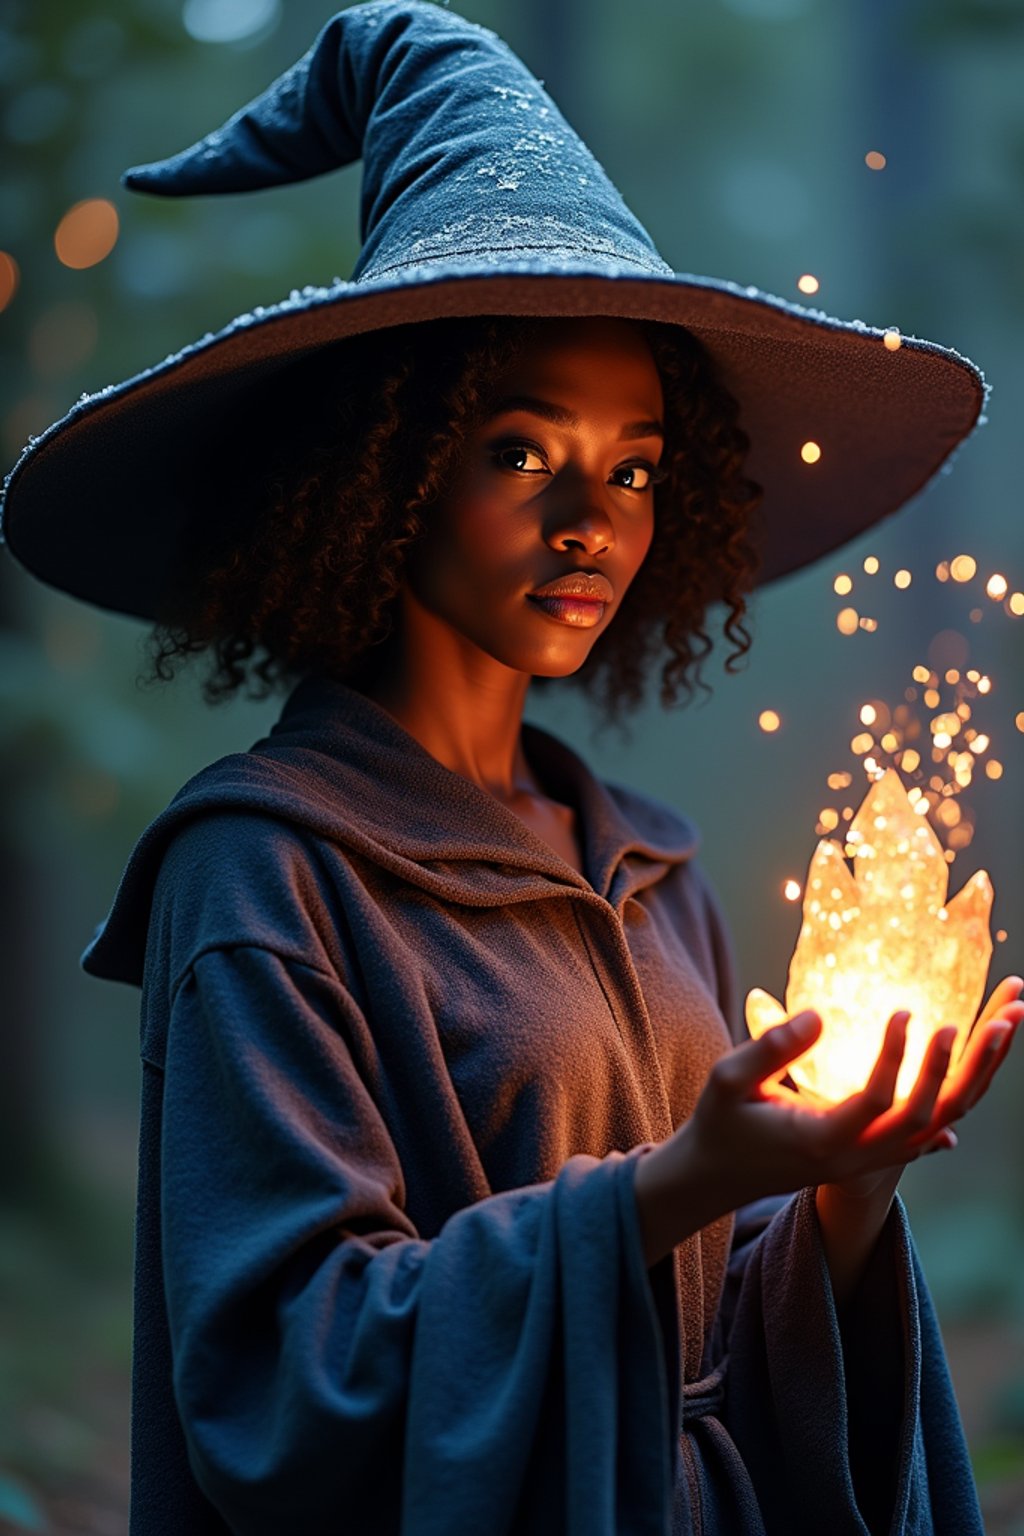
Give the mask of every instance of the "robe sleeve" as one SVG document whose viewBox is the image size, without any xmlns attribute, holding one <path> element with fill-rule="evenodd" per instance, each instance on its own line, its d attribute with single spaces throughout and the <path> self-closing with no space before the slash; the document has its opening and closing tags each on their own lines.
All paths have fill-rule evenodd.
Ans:
<svg viewBox="0 0 1024 1536">
<path fill-rule="evenodd" d="M 255 945 L 206 950 L 184 970 L 170 1010 L 165 1054 L 161 1189 L 163 1270 L 173 1359 L 173 1389 L 194 1477 L 236 1536 L 279 1536 L 282 1531 L 454 1536 L 471 1531 L 663 1536 L 668 1528 L 678 1407 L 678 1350 L 671 1264 L 645 1268 L 633 1187 L 636 1164 L 649 1146 L 605 1157 L 573 1156 L 552 1181 L 492 1195 L 452 1215 L 429 1241 L 418 1235 L 404 1208 L 405 1177 L 375 1098 L 355 1070 L 344 1039 L 354 1002 L 338 977 Z"/>
<path fill-rule="evenodd" d="M 962 1430 L 938 1327 L 901 1200 L 897 1197 L 842 1327 L 837 1317 L 811 1189 L 805 1189 L 779 1210 L 749 1254 L 730 1332 L 728 1386 L 724 1421 L 750 1473 L 768 1535 L 815 1536 L 826 1530 L 834 1536 L 982 1536 L 983 1529 Z"/>
</svg>

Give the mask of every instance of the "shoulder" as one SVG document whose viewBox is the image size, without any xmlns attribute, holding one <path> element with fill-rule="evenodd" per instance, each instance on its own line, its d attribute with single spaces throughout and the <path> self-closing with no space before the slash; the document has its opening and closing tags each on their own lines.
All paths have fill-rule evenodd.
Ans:
<svg viewBox="0 0 1024 1536">
<path fill-rule="evenodd" d="M 319 855 L 322 839 L 289 775 L 244 753 L 220 760 L 191 779 L 140 836 L 125 869 L 110 913 L 82 957 L 89 974 L 139 985 L 154 950 L 161 953 L 176 970 L 204 948 L 248 943 L 277 949 L 280 954 L 311 964 L 323 964 L 329 952 L 324 943 L 331 929 L 327 884 Z"/>
</svg>

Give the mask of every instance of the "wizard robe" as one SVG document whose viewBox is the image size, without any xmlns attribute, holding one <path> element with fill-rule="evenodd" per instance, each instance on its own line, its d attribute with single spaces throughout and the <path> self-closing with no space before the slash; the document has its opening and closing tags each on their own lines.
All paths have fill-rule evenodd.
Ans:
<svg viewBox="0 0 1024 1536">
<path fill-rule="evenodd" d="M 83 964 L 91 974 L 142 986 L 142 1089 L 133 1354 L 131 1536 L 726 1536 L 970 1536 L 982 1529 L 939 1332 L 899 1199 L 845 1316 L 837 1319 L 810 1189 L 748 1207 L 697 1232 L 647 1269 L 633 1188 L 637 1162 L 690 1115 L 711 1067 L 738 1028 L 728 943 L 686 819 L 654 799 L 597 779 L 571 749 L 540 728 L 523 726 L 523 750 L 545 792 L 575 809 L 586 873 L 578 873 L 497 799 L 440 764 L 383 709 L 339 682 L 310 675 L 295 688 L 270 736 L 196 774 L 143 834 Z"/>
</svg>

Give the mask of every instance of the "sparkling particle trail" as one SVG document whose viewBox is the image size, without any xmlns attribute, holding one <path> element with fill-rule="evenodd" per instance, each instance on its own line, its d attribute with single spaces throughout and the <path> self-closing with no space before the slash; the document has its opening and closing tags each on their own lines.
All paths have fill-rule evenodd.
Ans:
<svg viewBox="0 0 1024 1536">
<path fill-rule="evenodd" d="M 785 881 L 783 888 L 783 892 L 785 899 L 791 902 L 795 902 L 800 899 L 802 892 L 801 885 L 795 880 L 791 878 Z"/>
<path fill-rule="evenodd" d="M 863 568 L 866 574 L 875 574 L 878 572 L 880 563 L 877 557 L 873 556 L 867 556 L 863 562 Z"/>
<path fill-rule="evenodd" d="M 843 596 L 848 595 L 853 587 L 853 582 L 851 578 L 848 574 L 842 573 L 836 576 L 833 583 L 833 588 L 836 594 Z"/>
<path fill-rule="evenodd" d="M 811 439 L 802 444 L 800 451 L 801 458 L 805 463 L 810 464 L 818 462 L 823 454 L 820 445 Z"/>
<path fill-rule="evenodd" d="M 948 581 L 950 576 L 950 567 L 949 562 L 943 561 L 937 565 L 935 573 L 937 580 L 944 582 Z"/>
<path fill-rule="evenodd" d="M 893 581 L 895 586 L 899 589 L 903 590 L 909 587 L 912 581 L 912 576 L 910 571 L 906 569 L 900 569 L 894 575 Z"/>
<path fill-rule="evenodd" d="M 877 712 L 875 707 L 869 703 L 862 706 L 859 716 L 861 723 L 867 726 L 874 724 L 877 718 Z"/>
<path fill-rule="evenodd" d="M 990 577 L 986 585 L 986 593 L 991 599 L 1001 601 L 1007 594 L 1009 583 L 1003 575 L 997 573 Z"/>
<path fill-rule="evenodd" d="M 799 277 L 797 284 L 798 290 L 803 293 L 809 295 L 816 294 L 819 290 L 820 284 L 818 278 L 811 274 L 805 273 Z"/>
<path fill-rule="evenodd" d="M 1007 606 L 1011 614 L 1015 616 L 1024 616 L 1024 592 L 1014 592 L 1008 600 Z"/>
<path fill-rule="evenodd" d="M 841 610 L 836 617 L 836 626 L 840 633 L 847 636 L 856 633 L 859 625 L 859 615 L 856 609 L 849 607 Z"/>
<path fill-rule="evenodd" d="M 881 171 L 886 167 L 887 161 L 886 156 L 881 152 L 877 150 L 871 150 L 864 155 L 865 163 L 870 170 L 877 171 Z"/>
<path fill-rule="evenodd" d="M 761 712 L 758 718 L 758 723 L 761 730 L 766 733 L 773 733 L 777 731 L 781 724 L 781 719 L 777 712 L 769 709 Z"/>
<path fill-rule="evenodd" d="M 859 620 L 859 628 L 868 632 L 874 632 L 878 629 L 877 619 L 862 616 Z"/>
<path fill-rule="evenodd" d="M 997 780 L 1001 778 L 1003 774 L 1003 765 L 997 759 L 989 759 L 986 763 L 985 768 L 985 772 L 988 778 L 993 780 Z"/>
<path fill-rule="evenodd" d="M 962 554 L 955 557 L 949 564 L 949 574 L 953 580 L 959 583 L 967 583 L 973 579 L 977 570 L 976 560 L 968 554 Z"/>
<path fill-rule="evenodd" d="M 1015 725 L 1018 731 L 1024 733 L 1024 710 L 1015 716 Z"/>
</svg>

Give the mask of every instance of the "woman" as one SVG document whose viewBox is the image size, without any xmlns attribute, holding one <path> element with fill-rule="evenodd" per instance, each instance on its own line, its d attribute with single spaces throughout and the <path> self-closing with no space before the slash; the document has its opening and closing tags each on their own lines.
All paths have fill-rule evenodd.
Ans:
<svg viewBox="0 0 1024 1536">
<path fill-rule="evenodd" d="M 295 329 L 317 308 L 311 297 L 267 381 L 246 372 L 235 331 L 164 399 L 205 409 L 235 346 L 235 404 L 247 445 L 219 418 L 218 451 L 157 425 L 161 378 L 144 377 L 84 422 L 98 449 L 105 428 L 143 419 L 151 451 L 201 453 L 217 478 L 203 507 L 176 513 L 173 574 L 139 559 L 122 507 L 87 574 L 58 568 L 35 534 L 50 488 L 75 461 L 75 422 L 21 465 L 8 492 L 8 539 L 40 575 L 157 620 L 155 670 L 212 651 L 209 698 L 247 679 L 298 682 L 270 736 L 193 778 L 139 841 L 110 916 L 84 957 L 90 972 L 142 984 L 144 1081 L 138 1220 L 132 1532 L 908 1532 L 981 1531 L 939 1335 L 896 1190 L 902 1166 L 955 1140 L 949 1127 L 985 1093 L 1024 1011 L 1011 977 L 996 989 L 960 1061 L 951 1064 L 952 1031 L 939 1032 L 905 1105 L 892 1104 L 907 1015 L 892 1019 L 864 1092 L 830 1111 L 803 1104 L 783 1083 L 821 1027 L 812 1013 L 737 1045 L 729 945 L 694 858 L 693 829 L 666 806 L 596 779 L 570 747 L 521 722 L 531 678 L 583 680 L 612 713 L 642 696 L 645 675 L 663 652 L 662 697 L 672 702 L 706 649 L 705 611 L 724 599 L 734 655 L 745 647 L 744 608 L 760 537 L 778 570 L 827 549 L 804 531 L 763 532 L 733 402 L 702 347 L 656 300 L 567 285 L 549 253 L 548 286 L 504 289 L 449 270 L 438 315 L 402 310 L 335 345 Z M 492 36 L 431 7 L 375 3 L 337 18 L 267 100 L 178 161 L 267 178 L 268 142 L 298 102 L 321 106 L 340 81 L 386 141 L 387 112 L 548 103 Z M 370 202 L 396 211 L 415 184 L 397 156 L 367 163 Z M 438 158 L 391 125 L 427 182 Z M 409 278 L 414 306 L 439 282 L 430 266 Z M 441 318 L 454 292 L 471 292 L 466 319 Z M 371 227 L 366 244 L 387 272 L 388 241 Z M 391 257 L 408 248 L 409 228 L 392 237 Z"/>
</svg>

